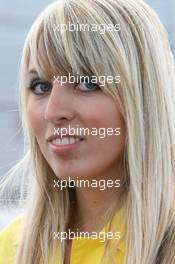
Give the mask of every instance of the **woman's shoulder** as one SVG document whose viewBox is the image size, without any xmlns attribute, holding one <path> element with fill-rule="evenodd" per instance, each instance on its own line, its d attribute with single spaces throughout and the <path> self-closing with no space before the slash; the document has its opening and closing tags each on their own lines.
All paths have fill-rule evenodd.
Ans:
<svg viewBox="0 0 175 264">
<path fill-rule="evenodd" d="M 14 262 L 14 258 L 16 254 L 17 250 L 17 247 L 19 243 L 21 232 L 24 217 L 25 216 L 21 214 L 10 222 L 1 232 L 0 230 L 0 263 L 12 264 Z"/>
</svg>

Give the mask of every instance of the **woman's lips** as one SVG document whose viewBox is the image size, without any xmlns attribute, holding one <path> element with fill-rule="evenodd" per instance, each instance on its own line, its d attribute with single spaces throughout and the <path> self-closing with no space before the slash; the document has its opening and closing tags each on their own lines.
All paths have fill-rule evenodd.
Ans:
<svg viewBox="0 0 175 264">
<path fill-rule="evenodd" d="M 49 142 L 49 145 L 52 151 L 57 154 L 63 154 L 70 151 L 74 150 L 79 147 L 82 142 L 84 139 L 76 137 L 64 137 L 62 138 L 58 138 L 54 139 Z"/>
</svg>

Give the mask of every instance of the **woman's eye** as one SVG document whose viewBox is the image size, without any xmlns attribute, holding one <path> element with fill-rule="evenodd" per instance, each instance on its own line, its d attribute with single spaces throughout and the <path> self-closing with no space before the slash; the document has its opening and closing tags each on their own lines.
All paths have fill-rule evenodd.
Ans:
<svg viewBox="0 0 175 264">
<path fill-rule="evenodd" d="M 32 82 L 30 86 L 30 90 L 31 88 L 32 92 L 38 95 L 44 94 L 50 92 L 51 86 L 49 83 L 39 80 L 36 80 L 32 81 Z"/>
<path fill-rule="evenodd" d="M 95 91 L 100 89 L 98 85 L 97 84 L 97 83 L 92 82 L 90 78 L 88 78 L 86 79 L 77 86 L 79 86 L 79 90 L 86 92 L 88 92 Z"/>
</svg>

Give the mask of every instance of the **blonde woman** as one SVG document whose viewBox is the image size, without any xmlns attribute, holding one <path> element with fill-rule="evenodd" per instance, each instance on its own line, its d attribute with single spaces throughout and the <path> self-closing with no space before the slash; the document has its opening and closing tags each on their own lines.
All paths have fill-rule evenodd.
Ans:
<svg viewBox="0 0 175 264">
<path fill-rule="evenodd" d="M 142 0 L 62 0 L 49 5 L 39 16 L 33 25 L 26 39 L 21 64 L 21 109 L 23 126 L 28 148 L 26 155 L 18 167 L 30 165 L 33 173 L 32 189 L 27 197 L 28 205 L 27 212 L 21 217 L 17 218 L 0 233 L 0 264 L 36 264 L 41 263 L 76 264 L 171 264 L 175 263 L 175 98 L 174 63 L 166 34 L 157 16 Z M 70 133 L 70 127 L 75 131 Z"/>
</svg>

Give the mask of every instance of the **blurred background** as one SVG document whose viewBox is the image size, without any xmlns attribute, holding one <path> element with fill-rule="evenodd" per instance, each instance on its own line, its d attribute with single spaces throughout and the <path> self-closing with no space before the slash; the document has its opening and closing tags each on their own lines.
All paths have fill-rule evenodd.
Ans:
<svg viewBox="0 0 175 264">
<path fill-rule="evenodd" d="M 5 1 L 0 0 L 0 79 L 1 88 L 0 101 L 0 174 L 0 178 L 22 157 L 23 151 L 23 138 L 19 130 L 18 99 L 18 75 L 20 58 L 21 58 L 22 49 L 25 37 L 32 23 L 40 11 L 46 6 L 53 1 L 45 0 L 27 0 L 23 1 L 21 0 Z M 147 0 L 146 2 L 157 12 L 167 31 L 169 36 L 171 46 L 174 54 L 175 54 L 175 0 Z M 19 210 L 13 207 L 7 210 L 7 208 L 0 205 L 0 230 L 14 217 L 19 213 Z"/>
</svg>

